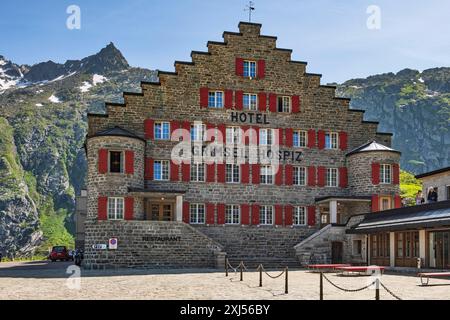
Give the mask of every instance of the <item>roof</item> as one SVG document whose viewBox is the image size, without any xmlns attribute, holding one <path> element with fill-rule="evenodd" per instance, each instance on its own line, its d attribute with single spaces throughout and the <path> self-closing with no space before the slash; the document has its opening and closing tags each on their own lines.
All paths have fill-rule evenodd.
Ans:
<svg viewBox="0 0 450 320">
<path fill-rule="evenodd" d="M 365 152 L 382 151 L 389 152 L 393 152 L 401 154 L 401 152 L 391 148 L 379 143 L 374 140 L 369 142 L 368 142 L 352 150 L 345 155 L 347 156 L 358 153 Z"/>
<path fill-rule="evenodd" d="M 145 140 L 132 132 L 128 130 L 122 128 L 118 126 L 115 126 L 115 127 L 100 131 L 89 137 L 88 138 L 96 137 L 101 136 L 116 136 L 133 138 L 141 140 L 145 142 Z"/>
<path fill-rule="evenodd" d="M 146 188 L 133 188 L 129 187 L 128 190 L 129 193 L 137 193 L 144 194 L 142 193 L 149 194 L 154 194 L 159 195 L 164 194 L 179 195 L 184 194 L 187 192 L 184 190 L 172 190 L 166 189 L 168 190 L 163 190 L 155 188 L 148 187 Z"/>
<path fill-rule="evenodd" d="M 366 214 L 364 220 L 354 227 L 348 230 L 347 233 L 369 233 L 393 231 L 409 230 L 413 229 L 446 226 L 450 226 L 450 200 L 433 203 L 401 208 Z"/>
<path fill-rule="evenodd" d="M 352 200 L 360 200 L 358 201 L 364 200 L 362 201 L 366 200 L 371 201 L 372 197 L 370 196 L 323 196 L 321 197 L 316 197 L 315 200 L 316 204 L 318 202 L 329 200 L 339 200 L 343 201 L 347 200 L 351 201 Z"/>
<path fill-rule="evenodd" d="M 437 174 L 443 173 L 449 171 L 450 171 L 450 166 L 448 167 L 447 167 L 439 169 L 425 173 L 420 174 L 415 176 L 416 179 L 425 178 L 423 177 L 431 176 Z"/>
</svg>

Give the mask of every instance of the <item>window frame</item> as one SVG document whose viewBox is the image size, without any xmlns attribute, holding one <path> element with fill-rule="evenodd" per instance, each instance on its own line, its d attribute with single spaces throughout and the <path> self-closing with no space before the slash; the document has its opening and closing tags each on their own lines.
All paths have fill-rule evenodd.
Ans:
<svg viewBox="0 0 450 320">
<path fill-rule="evenodd" d="M 282 113 L 291 113 L 292 107 L 292 98 L 291 96 L 287 96 L 283 95 L 277 97 L 277 112 Z M 281 100 L 281 104 L 280 106 L 280 102 Z M 287 105 L 286 103 L 287 101 Z"/>
<path fill-rule="evenodd" d="M 206 141 L 206 127 L 204 123 L 192 123 L 190 127 L 190 138 L 192 142 L 201 142 Z M 202 136 L 199 140 L 198 136 L 200 132 Z M 201 130 L 198 129 L 201 128 Z"/>
<path fill-rule="evenodd" d="M 205 163 L 197 163 L 193 162 L 190 166 L 190 181 L 193 182 L 205 182 L 206 180 L 206 173 L 205 175 L 206 168 Z M 200 166 L 202 166 L 203 167 L 201 171 Z M 200 178 L 201 177 L 204 179 L 200 180 Z"/>
<path fill-rule="evenodd" d="M 239 225 L 241 222 L 241 214 L 240 205 L 230 204 L 229 204 L 225 206 L 225 224 L 228 225 Z M 236 218 L 236 214 L 235 210 L 237 210 L 237 216 Z M 231 219 L 228 218 L 232 217 L 231 218 Z M 237 217 L 237 222 L 236 220 Z"/>
<path fill-rule="evenodd" d="M 241 174 L 240 165 L 232 163 L 226 163 L 225 166 L 225 182 L 231 184 L 239 184 L 241 180 Z M 237 168 L 238 177 L 238 181 L 235 181 L 235 171 Z M 229 169 L 231 165 L 231 175 L 229 175 Z M 231 181 L 227 178 L 231 177 L 232 178 Z"/>
<path fill-rule="evenodd" d="M 125 198 L 123 197 L 108 197 L 107 202 L 107 218 L 108 220 L 117 221 L 124 220 L 125 212 Z M 120 212 L 118 212 L 119 206 L 118 207 L 119 201 L 120 199 L 121 201 L 121 215 L 120 217 Z M 111 201 L 113 201 L 113 208 L 111 208 L 111 204 L 110 206 Z M 110 209 L 113 209 L 114 212 L 111 215 Z"/>
<path fill-rule="evenodd" d="M 265 185 L 273 185 L 274 183 L 274 178 L 273 167 L 270 165 L 261 165 L 260 168 L 260 184 Z M 268 174 L 268 168 L 270 168 L 270 170 L 271 174 Z M 268 182 L 269 178 L 270 176 L 270 182 Z"/>
<path fill-rule="evenodd" d="M 259 131 L 259 145 L 262 146 L 270 146 L 274 145 L 275 141 L 275 129 L 269 128 L 260 128 Z M 269 144 L 269 140 L 271 140 L 270 142 Z M 262 138 L 265 137 L 265 139 Z"/>
<path fill-rule="evenodd" d="M 171 134 L 170 122 L 168 121 L 155 121 L 154 126 L 154 139 L 157 140 L 170 140 L 170 132 Z M 158 137 L 157 132 L 157 125 L 161 125 L 161 135 L 162 136 Z M 167 125 L 167 137 L 164 137 L 164 125 Z"/>
<path fill-rule="evenodd" d="M 296 148 L 306 148 L 308 143 L 308 138 L 307 131 L 305 130 L 293 130 L 292 143 L 293 147 Z M 301 136 L 301 135 L 304 136 L 304 144 L 303 146 L 300 142 L 302 141 Z M 296 137 L 295 139 L 296 134 L 299 137 L 297 138 L 298 144 L 294 143 L 296 142 Z"/>
<path fill-rule="evenodd" d="M 253 111 L 258 111 L 258 95 L 254 93 L 250 93 L 246 92 L 248 93 L 243 93 L 243 99 L 242 101 L 244 110 Z M 248 105 L 246 105 L 246 97 L 248 97 Z M 254 100 L 254 107 L 252 104 L 253 100 Z M 251 98 L 255 98 L 253 99 Z"/>
<path fill-rule="evenodd" d="M 274 223 L 274 206 L 270 205 L 262 205 L 260 206 L 259 219 L 259 224 L 262 225 L 273 225 Z M 270 216 L 269 214 L 267 209 L 270 209 Z M 268 218 L 270 217 L 270 223 L 268 223 Z"/>
<path fill-rule="evenodd" d="M 242 142 L 242 132 L 241 127 L 237 126 L 227 126 L 226 129 L 226 144 L 241 144 Z M 230 135 L 229 136 L 229 131 L 232 130 L 232 134 Z M 229 141 L 229 137 L 232 137 L 232 141 Z M 236 138 L 236 134 L 237 132 L 237 136 Z"/>
<path fill-rule="evenodd" d="M 338 187 L 339 185 L 339 172 L 338 168 L 334 168 L 326 168 L 325 181 L 325 186 L 328 187 Z M 329 173 L 334 172 L 335 174 L 335 184 L 331 184 L 330 182 L 334 181 L 331 179 L 333 176 L 333 175 Z"/>
<path fill-rule="evenodd" d="M 379 205 L 380 211 L 389 210 L 393 208 L 392 203 L 392 198 L 389 196 L 380 196 L 379 201 Z M 389 204 L 387 209 L 384 209 L 383 202 L 383 200 L 388 200 L 388 204 Z"/>
<path fill-rule="evenodd" d="M 308 172 L 307 168 L 303 166 L 293 166 L 293 179 L 292 184 L 295 186 L 306 186 L 307 184 L 307 176 Z M 300 170 L 303 170 L 304 172 L 304 182 L 302 183 L 297 183 L 295 182 L 300 182 Z M 298 173 L 295 172 L 298 171 Z"/>
<path fill-rule="evenodd" d="M 339 149 L 339 135 L 337 132 L 331 131 L 329 131 L 325 133 L 325 149 L 330 150 L 335 150 Z M 329 138 L 329 144 L 327 144 L 327 135 Z"/>
<path fill-rule="evenodd" d="M 215 109 L 220 109 L 224 108 L 224 91 L 220 90 L 209 90 L 208 93 L 208 108 Z M 221 96 L 220 101 L 221 103 L 219 104 L 218 94 L 222 95 Z M 211 100 L 211 95 L 213 95 L 213 104 L 210 104 Z"/>
<path fill-rule="evenodd" d="M 293 225 L 296 226 L 306 226 L 307 224 L 307 211 L 305 206 L 294 206 L 293 219 Z M 298 211 L 300 208 L 302 212 L 298 212 Z M 303 223 L 299 223 L 302 221 L 303 219 Z"/>
<path fill-rule="evenodd" d="M 243 64 L 243 77 L 253 79 L 257 77 L 257 62 L 254 60 L 250 60 L 244 59 Z M 252 74 L 252 71 L 254 71 L 254 74 Z M 251 67 L 254 66 L 253 68 Z"/>
<path fill-rule="evenodd" d="M 153 166 L 153 180 L 156 181 L 169 181 L 170 179 L 170 161 L 168 160 L 155 160 Z M 157 172 L 156 167 L 157 163 L 160 163 L 161 165 L 161 174 L 160 172 L 161 179 L 157 179 Z M 164 165 L 167 165 L 167 178 L 164 178 Z"/>
<path fill-rule="evenodd" d="M 108 173 L 119 174 L 123 174 L 124 172 L 125 160 L 124 151 L 120 150 L 108 150 Z M 120 153 L 120 162 L 119 167 L 120 171 L 119 172 L 113 171 L 115 172 L 111 171 L 111 154 L 114 153 Z"/>
<path fill-rule="evenodd" d="M 392 173 L 393 173 L 391 164 L 380 164 L 380 175 L 379 180 L 380 178 L 380 184 L 392 184 Z M 390 168 L 387 170 L 385 169 Z"/>
<path fill-rule="evenodd" d="M 204 203 L 190 203 L 189 208 L 189 223 L 192 224 L 205 224 L 206 216 L 206 207 Z M 199 208 L 203 208 L 203 212 L 201 214 Z M 194 211 L 195 211 L 193 214 L 193 208 L 195 208 Z M 193 220 L 193 218 L 194 217 L 197 219 Z"/>
</svg>

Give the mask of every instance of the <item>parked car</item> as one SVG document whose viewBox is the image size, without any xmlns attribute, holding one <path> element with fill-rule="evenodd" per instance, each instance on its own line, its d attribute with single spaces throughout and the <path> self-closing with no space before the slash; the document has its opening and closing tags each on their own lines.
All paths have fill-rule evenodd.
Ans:
<svg viewBox="0 0 450 320">
<path fill-rule="evenodd" d="M 71 258 L 69 254 L 69 252 L 66 246 L 54 246 L 49 256 L 49 259 L 53 262 L 58 261 L 56 260 L 65 261 L 69 261 Z"/>
</svg>

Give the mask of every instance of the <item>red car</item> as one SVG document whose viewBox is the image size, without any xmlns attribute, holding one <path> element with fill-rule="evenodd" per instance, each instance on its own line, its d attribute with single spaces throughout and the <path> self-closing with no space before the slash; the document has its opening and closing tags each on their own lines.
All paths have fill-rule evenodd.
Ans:
<svg viewBox="0 0 450 320">
<path fill-rule="evenodd" d="M 67 261 L 71 260 L 71 255 L 70 257 L 69 252 L 65 246 L 54 246 L 49 256 L 49 259 L 53 262 L 57 261 L 55 260 Z"/>
</svg>

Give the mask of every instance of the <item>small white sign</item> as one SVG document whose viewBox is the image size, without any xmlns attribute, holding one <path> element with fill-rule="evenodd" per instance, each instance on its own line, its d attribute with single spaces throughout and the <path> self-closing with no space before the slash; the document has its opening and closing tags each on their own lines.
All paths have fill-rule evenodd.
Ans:
<svg viewBox="0 0 450 320">
<path fill-rule="evenodd" d="M 105 250 L 107 249 L 107 245 L 105 244 L 96 244 L 92 245 L 92 248 L 98 250 Z"/>
<path fill-rule="evenodd" d="M 109 249 L 112 250 L 117 250 L 117 245 L 118 243 L 117 238 L 113 238 L 109 239 Z"/>
</svg>

